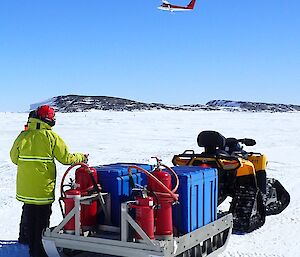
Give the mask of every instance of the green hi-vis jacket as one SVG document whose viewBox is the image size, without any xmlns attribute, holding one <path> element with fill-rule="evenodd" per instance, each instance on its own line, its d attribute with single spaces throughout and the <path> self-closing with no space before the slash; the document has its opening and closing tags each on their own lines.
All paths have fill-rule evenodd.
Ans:
<svg viewBox="0 0 300 257">
<path fill-rule="evenodd" d="M 29 121 L 28 130 L 22 131 L 16 139 L 10 151 L 10 155 L 12 162 L 18 166 L 16 189 L 16 197 L 18 200 L 28 204 L 43 205 L 52 203 L 55 199 L 54 192 L 56 181 L 56 168 L 54 158 L 63 164 L 68 165 L 84 161 L 84 154 L 77 153 L 73 154 L 69 153 L 68 149 L 65 143 L 57 134 L 52 131 L 50 126 L 44 122 L 34 118 L 30 118 Z"/>
</svg>

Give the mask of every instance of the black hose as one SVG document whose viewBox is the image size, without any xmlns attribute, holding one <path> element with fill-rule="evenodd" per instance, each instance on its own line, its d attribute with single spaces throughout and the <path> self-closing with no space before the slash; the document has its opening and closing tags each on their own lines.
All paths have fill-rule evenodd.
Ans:
<svg viewBox="0 0 300 257">
<path fill-rule="evenodd" d="M 100 188 L 99 190 L 98 183 L 96 181 L 94 176 L 93 175 L 92 171 L 90 169 L 88 173 L 89 174 L 93 184 L 94 190 L 98 193 L 100 193 Z"/>
</svg>

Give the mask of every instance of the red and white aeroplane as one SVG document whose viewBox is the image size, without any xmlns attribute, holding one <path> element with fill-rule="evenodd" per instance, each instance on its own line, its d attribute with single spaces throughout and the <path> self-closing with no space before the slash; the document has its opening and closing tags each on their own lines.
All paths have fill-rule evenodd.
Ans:
<svg viewBox="0 0 300 257">
<path fill-rule="evenodd" d="M 191 0 L 191 2 L 186 6 L 182 6 L 174 5 L 165 0 L 162 0 L 162 5 L 158 7 L 158 9 L 166 11 L 172 11 L 170 12 L 177 11 L 189 11 L 194 9 L 195 4 L 196 0 Z"/>
</svg>

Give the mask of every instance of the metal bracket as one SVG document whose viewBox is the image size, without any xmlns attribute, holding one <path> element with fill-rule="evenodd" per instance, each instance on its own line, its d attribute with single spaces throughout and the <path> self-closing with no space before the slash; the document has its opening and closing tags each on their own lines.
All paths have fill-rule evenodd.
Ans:
<svg viewBox="0 0 300 257">
<path fill-rule="evenodd" d="M 148 236 L 142 229 L 132 218 L 128 213 L 128 204 L 132 203 L 131 202 L 121 203 L 121 241 L 126 242 L 128 241 L 128 224 L 130 224 L 137 233 L 141 236 L 143 240 L 142 242 L 143 242 L 150 246 L 154 246 L 155 248 L 159 246 L 158 244 L 151 240 Z"/>
</svg>

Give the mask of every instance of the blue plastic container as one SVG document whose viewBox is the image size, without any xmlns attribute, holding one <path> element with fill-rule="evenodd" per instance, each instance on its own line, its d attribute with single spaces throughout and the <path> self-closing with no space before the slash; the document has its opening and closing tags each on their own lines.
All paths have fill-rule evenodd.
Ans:
<svg viewBox="0 0 300 257">
<path fill-rule="evenodd" d="M 105 169 L 109 168 L 116 169 L 119 171 L 120 175 L 128 175 L 128 167 L 131 166 L 137 166 L 144 169 L 148 171 L 152 171 L 153 167 L 152 165 L 140 163 L 115 163 L 106 165 L 99 166 L 98 165 L 99 169 Z M 135 168 L 131 169 L 132 173 L 134 173 L 141 172 L 137 169 L 133 169 Z"/>
<path fill-rule="evenodd" d="M 145 164 L 125 163 L 114 163 L 116 164 L 105 165 L 94 167 L 97 171 L 98 177 L 98 181 L 102 188 L 104 192 L 110 193 L 111 197 L 111 218 L 112 224 L 116 226 L 120 226 L 121 203 L 131 200 L 131 195 L 132 189 L 130 183 L 130 178 L 128 174 L 128 166 L 135 165 L 141 167 L 151 172 L 152 166 Z M 134 183 L 143 186 L 146 184 L 146 180 L 144 174 L 140 172 L 136 169 L 132 169 L 132 176 Z M 101 216 L 99 221 L 104 220 Z"/>
<path fill-rule="evenodd" d="M 217 216 L 217 170 L 210 168 L 204 168 L 192 166 L 178 166 L 172 168 L 178 175 L 180 185 L 177 192 L 179 195 L 179 204 L 174 206 L 173 211 L 173 222 L 180 234 L 186 234 L 215 220 Z"/>
<path fill-rule="evenodd" d="M 218 193 L 218 180 L 217 173 L 218 175 L 217 169 L 207 168 L 203 169 L 204 181 L 204 191 L 206 195 L 204 197 L 204 207 L 205 205 L 204 212 L 204 225 L 216 220 L 217 218 L 217 213 Z"/>
</svg>

